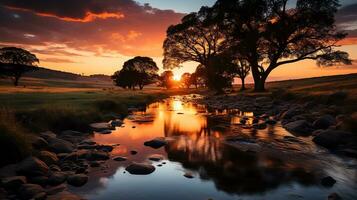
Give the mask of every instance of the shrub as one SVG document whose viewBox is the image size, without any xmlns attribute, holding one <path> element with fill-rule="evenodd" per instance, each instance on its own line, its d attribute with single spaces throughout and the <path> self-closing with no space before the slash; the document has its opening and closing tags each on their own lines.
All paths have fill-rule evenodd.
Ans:
<svg viewBox="0 0 357 200">
<path fill-rule="evenodd" d="M 13 113 L 9 111 L 5 110 L 0 110 L 0 158 L 1 156 L 0 162 L 0 166 L 17 162 L 21 160 L 31 153 L 31 145 L 30 143 L 31 139 L 31 135 L 18 123 L 16 121 Z"/>
</svg>

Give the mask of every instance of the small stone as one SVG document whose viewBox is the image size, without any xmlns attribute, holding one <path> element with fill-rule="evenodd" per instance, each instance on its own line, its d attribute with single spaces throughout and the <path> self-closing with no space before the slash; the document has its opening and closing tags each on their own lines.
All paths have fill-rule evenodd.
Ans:
<svg viewBox="0 0 357 200">
<path fill-rule="evenodd" d="M 195 178 L 194 177 L 191 173 L 187 172 L 184 174 L 184 178 L 185 177 L 189 179 Z"/>
<path fill-rule="evenodd" d="M 151 155 L 147 158 L 152 161 L 158 162 L 164 159 L 164 156 L 159 154 L 152 154 L 154 155 Z"/>
<path fill-rule="evenodd" d="M 70 175 L 67 179 L 67 183 L 73 186 L 78 187 L 82 186 L 87 183 L 88 179 L 88 176 L 84 174 L 73 174 L 75 175 Z"/>
<path fill-rule="evenodd" d="M 118 156 L 112 159 L 115 161 L 122 162 L 122 161 L 126 161 L 128 159 L 125 157 Z"/>
<path fill-rule="evenodd" d="M 59 160 L 56 154 L 53 153 L 48 151 L 41 151 L 38 156 L 38 158 L 44 162 L 48 165 L 56 164 L 58 161 Z"/>
<path fill-rule="evenodd" d="M 55 172 L 51 174 L 48 179 L 48 184 L 54 186 L 61 184 L 65 182 L 67 178 L 67 174 L 63 172 Z"/>
<path fill-rule="evenodd" d="M 134 150 L 133 150 L 131 151 L 130 152 L 131 155 L 136 155 L 138 152 Z"/>
<path fill-rule="evenodd" d="M 325 186 L 326 187 L 332 187 L 337 181 L 330 176 L 326 177 L 322 179 L 321 180 L 321 185 Z"/>
<path fill-rule="evenodd" d="M 152 165 L 145 163 L 134 163 L 126 167 L 126 172 L 127 170 L 130 174 L 137 175 L 147 175 L 153 173 L 155 171 L 155 167 Z"/>
<path fill-rule="evenodd" d="M 166 142 L 164 138 L 155 138 L 155 139 L 148 141 L 145 142 L 144 145 L 147 146 L 151 147 L 155 149 L 158 149 L 166 145 L 167 145 L 167 140 Z"/>
</svg>

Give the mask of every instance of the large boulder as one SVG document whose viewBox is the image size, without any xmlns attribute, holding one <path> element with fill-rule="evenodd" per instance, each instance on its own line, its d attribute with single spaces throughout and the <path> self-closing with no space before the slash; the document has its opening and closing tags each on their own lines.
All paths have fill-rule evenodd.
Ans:
<svg viewBox="0 0 357 200">
<path fill-rule="evenodd" d="M 291 122 L 284 125 L 284 128 L 288 130 L 290 132 L 297 134 L 302 134 L 304 135 L 311 134 L 314 130 L 309 123 L 305 120 L 299 120 L 297 121 Z"/>
<path fill-rule="evenodd" d="M 155 171 L 155 167 L 153 165 L 146 163 L 134 163 L 126 167 L 126 172 L 127 170 L 130 174 L 137 175 L 147 175 L 153 173 Z"/>
<path fill-rule="evenodd" d="M 333 116 L 329 115 L 325 115 L 321 117 L 320 117 L 316 120 L 313 122 L 313 127 L 317 129 L 326 129 L 330 127 L 331 126 L 336 124 L 336 120 Z"/>
<path fill-rule="evenodd" d="M 155 138 L 155 139 L 148 141 L 144 142 L 144 145 L 147 146 L 151 147 L 155 149 L 161 148 L 162 147 L 166 145 L 167 145 L 167 140 L 166 142 L 165 138 Z"/>
<path fill-rule="evenodd" d="M 56 164 L 58 161 L 59 160 L 56 154 L 53 153 L 48 151 L 41 151 L 38 156 L 38 158 L 44 162 L 49 166 L 53 164 Z"/>
<path fill-rule="evenodd" d="M 67 141 L 57 138 L 48 138 L 47 141 L 48 141 L 50 150 L 51 150 L 56 153 L 71 153 L 74 149 L 74 145 L 71 143 Z"/>
<path fill-rule="evenodd" d="M 18 192 L 18 196 L 22 199 L 41 199 L 38 197 L 44 196 L 45 198 L 46 194 L 44 188 L 42 186 L 34 184 L 25 184 L 21 186 Z"/>
<path fill-rule="evenodd" d="M 2 187 L 3 187 L 7 190 L 12 190 L 10 191 L 16 190 L 20 187 L 27 182 L 26 177 L 24 176 L 11 176 L 13 177 L 8 177 L 1 179 L 1 183 Z"/>
<path fill-rule="evenodd" d="M 330 149 L 334 149 L 338 147 L 342 147 L 347 145 L 356 146 L 357 144 L 357 135 L 354 134 L 349 132 L 337 130 L 325 130 L 313 138 L 313 141 L 317 144 L 326 148 Z"/>
<path fill-rule="evenodd" d="M 19 163 L 17 167 L 16 172 L 21 175 L 30 176 L 34 176 L 45 175 L 48 173 L 49 169 L 47 165 L 47 164 L 35 157 L 28 157 Z"/>
<path fill-rule="evenodd" d="M 88 176 L 84 174 L 73 174 L 75 175 L 70 175 L 67 179 L 67 183 L 73 186 L 78 187 L 82 186 L 87 183 L 88 179 Z"/>
</svg>

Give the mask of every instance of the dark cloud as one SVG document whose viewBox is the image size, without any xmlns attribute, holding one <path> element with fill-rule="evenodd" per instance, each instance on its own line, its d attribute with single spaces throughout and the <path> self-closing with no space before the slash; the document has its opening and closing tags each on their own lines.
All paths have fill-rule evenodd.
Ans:
<svg viewBox="0 0 357 200">
<path fill-rule="evenodd" d="M 355 4 L 348 5 L 346 6 L 341 8 L 338 12 L 336 16 L 336 22 L 340 24 L 357 22 L 357 3 Z"/>
<path fill-rule="evenodd" d="M 131 56 L 138 55 L 161 56 L 162 50 L 162 42 L 165 36 L 166 30 L 169 25 L 177 23 L 184 15 L 170 10 L 162 10 L 153 8 L 147 4 L 141 5 L 131 0 L 55 0 L 3 0 L 0 4 L 0 43 L 27 45 L 33 45 L 48 46 L 48 44 L 60 44 L 78 50 L 92 51 L 96 54 L 101 54 L 107 52 L 114 52 Z M 120 14 L 123 17 L 113 17 Z"/>
</svg>

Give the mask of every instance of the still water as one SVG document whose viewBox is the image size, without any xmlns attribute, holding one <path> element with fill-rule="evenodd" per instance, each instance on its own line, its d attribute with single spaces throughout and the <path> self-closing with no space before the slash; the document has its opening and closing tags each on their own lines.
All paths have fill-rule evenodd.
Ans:
<svg viewBox="0 0 357 200">
<path fill-rule="evenodd" d="M 124 156 L 129 159 L 124 162 L 109 161 L 101 168 L 91 170 L 89 183 L 80 188 L 70 188 L 73 192 L 77 193 L 88 199 L 99 200 L 115 199 L 120 200 L 153 200 L 158 199 L 183 200 L 241 200 L 258 199 L 271 200 L 302 199 L 321 200 L 326 199 L 330 193 L 336 192 L 345 199 L 357 199 L 357 162 L 353 159 L 338 157 L 314 145 L 309 137 L 295 137 L 283 129 L 279 124 L 257 131 L 250 129 L 239 124 L 241 118 L 246 118 L 248 127 L 255 113 L 243 112 L 237 110 L 208 112 L 205 106 L 194 104 L 189 100 L 195 96 L 177 96 L 147 106 L 146 111 L 136 112 L 125 120 L 125 125 L 116 129 L 112 134 L 106 135 L 96 134 L 92 137 L 96 142 L 104 144 L 120 144 L 112 151 L 113 156 Z M 156 169 L 151 175 L 132 175 L 124 170 L 132 162 L 148 162 L 155 165 Z M 164 137 L 169 141 L 168 145 L 159 149 L 144 146 L 143 143 L 157 137 Z M 338 181 L 334 186 L 328 188 L 321 186 L 320 179 L 327 176 L 331 176 Z M 159 154 L 166 158 L 162 161 L 156 162 L 147 160 L 152 154 Z M 194 178 L 190 179 L 185 177 L 184 173 L 190 173 Z M 137 155 L 130 155 L 133 150 L 137 151 Z"/>
</svg>

